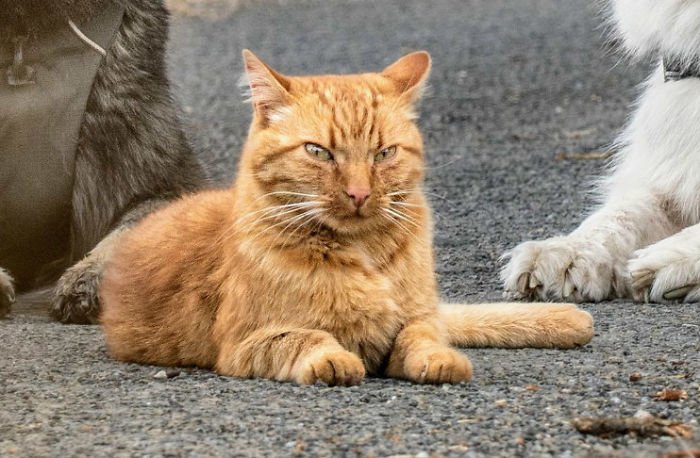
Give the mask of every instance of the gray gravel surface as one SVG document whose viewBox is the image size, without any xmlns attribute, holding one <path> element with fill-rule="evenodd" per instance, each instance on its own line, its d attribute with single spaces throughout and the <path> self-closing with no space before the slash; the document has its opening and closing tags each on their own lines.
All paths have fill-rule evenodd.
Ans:
<svg viewBox="0 0 700 458">
<path fill-rule="evenodd" d="M 3 357 L 0 361 L 0 456 L 295 456 L 392 456 L 654 456 L 700 444 L 698 440 L 583 437 L 568 424 L 572 418 L 584 415 L 631 415 L 640 409 L 691 424 L 699 437 L 700 385 L 700 314 L 696 305 L 660 306 L 615 302 L 584 306 L 597 320 L 596 338 L 590 345 L 574 351 L 510 350 L 466 350 L 476 367 L 473 383 L 456 386 L 418 386 L 394 380 L 370 379 L 354 388 L 303 387 L 265 381 L 242 381 L 188 368 L 169 380 L 152 377 L 160 369 L 112 362 L 106 355 L 100 328 L 51 324 L 42 312 L 19 306 L 12 320 L 0 323 Z M 249 107 L 242 104 L 236 82 L 241 72 L 240 49 L 248 46 L 281 70 L 291 73 L 349 72 L 379 69 L 408 50 L 426 48 L 434 55 L 431 91 L 421 110 L 430 166 L 427 183 L 437 217 L 436 246 L 441 287 L 446 298 L 471 301 L 500 299 L 499 255 L 520 240 L 556 235 L 577 226 L 591 202 L 587 193 L 591 179 L 605 167 L 603 161 L 556 161 L 556 153 L 595 151 L 610 143 L 622 125 L 646 69 L 620 62 L 605 49 L 596 9 L 587 2 L 572 0 L 417 0 L 345 1 L 311 0 L 253 4 L 224 19 L 179 18 L 174 21 L 170 60 L 172 75 L 194 137 L 219 184 L 230 182 L 249 118 Z M 682 402 L 654 402 L 652 394 L 668 386 L 686 389 L 689 399 Z M 643 374 L 639 382 L 628 380 L 633 371 Z"/>
</svg>

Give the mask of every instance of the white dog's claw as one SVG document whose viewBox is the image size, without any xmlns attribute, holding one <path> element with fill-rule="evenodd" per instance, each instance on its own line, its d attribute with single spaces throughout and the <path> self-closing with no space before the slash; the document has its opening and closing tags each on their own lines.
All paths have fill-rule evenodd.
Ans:
<svg viewBox="0 0 700 458">
<path fill-rule="evenodd" d="M 670 301 L 677 300 L 681 300 L 685 298 L 688 293 L 694 289 L 698 285 L 688 285 L 679 288 L 673 289 L 664 293 L 663 296 L 664 300 L 668 300 Z"/>
<path fill-rule="evenodd" d="M 571 296 L 575 290 L 575 286 L 571 280 L 567 272 L 566 276 L 563 289 L 563 298 L 567 298 L 571 297 Z"/>
<path fill-rule="evenodd" d="M 522 294 L 527 294 L 528 290 L 528 286 L 530 281 L 530 274 L 528 273 L 524 273 L 519 276 L 517 283 L 517 287 L 518 291 Z"/>
<path fill-rule="evenodd" d="M 632 272 L 630 276 L 631 280 L 631 288 L 639 290 L 649 287 L 653 283 L 654 277 L 654 272 L 650 270 L 644 270 Z"/>
</svg>

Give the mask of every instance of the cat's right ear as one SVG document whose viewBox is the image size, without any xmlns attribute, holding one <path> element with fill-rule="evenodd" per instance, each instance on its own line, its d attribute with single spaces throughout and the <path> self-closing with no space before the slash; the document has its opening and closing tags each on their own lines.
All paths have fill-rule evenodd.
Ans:
<svg viewBox="0 0 700 458">
<path fill-rule="evenodd" d="M 290 84 L 288 80 L 265 63 L 248 49 L 244 49 L 242 53 L 245 66 L 245 70 L 251 94 L 251 101 L 254 107 L 255 113 L 264 124 L 267 124 L 274 113 L 289 103 L 289 90 Z"/>
</svg>

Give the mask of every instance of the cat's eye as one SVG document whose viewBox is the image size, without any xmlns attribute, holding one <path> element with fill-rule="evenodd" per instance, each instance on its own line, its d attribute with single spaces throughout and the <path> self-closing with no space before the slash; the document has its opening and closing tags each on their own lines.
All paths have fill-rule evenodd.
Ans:
<svg viewBox="0 0 700 458">
<path fill-rule="evenodd" d="M 311 155 L 321 160 L 326 161 L 330 161 L 334 159 L 334 158 L 330 151 L 316 144 L 312 143 L 307 143 L 304 145 L 307 152 Z"/>
<path fill-rule="evenodd" d="M 375 163 L 384 161 L 394 156 L 396 152 L 396 146 L 392 146 L 385 148 L 378 152 L 374 157 L 374 161 Z"/>
</svg>

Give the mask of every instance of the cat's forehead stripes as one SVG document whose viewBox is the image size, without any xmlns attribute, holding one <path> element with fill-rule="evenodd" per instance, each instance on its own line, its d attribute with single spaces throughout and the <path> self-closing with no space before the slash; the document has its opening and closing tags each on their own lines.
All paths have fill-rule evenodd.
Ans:
<svg viewBox="0 0 700 458">
<path fill-rule="evenodd" d="M 327 135 L 328 147 L 332 149 L 340 147 L 349 147 L 359 144 L 366 147 L 377 148 L 383 146 L 382 125 L 385 121 L 386 109 L 382 104 L 390 100 L 379 85 L 360 76 L 352 77 L 327 77 L 320 79 L 308 78 L 305 93 L 317 99 L 316 111 L 324 119 L 328 133 L 318 133 Z"/>
</svg>

